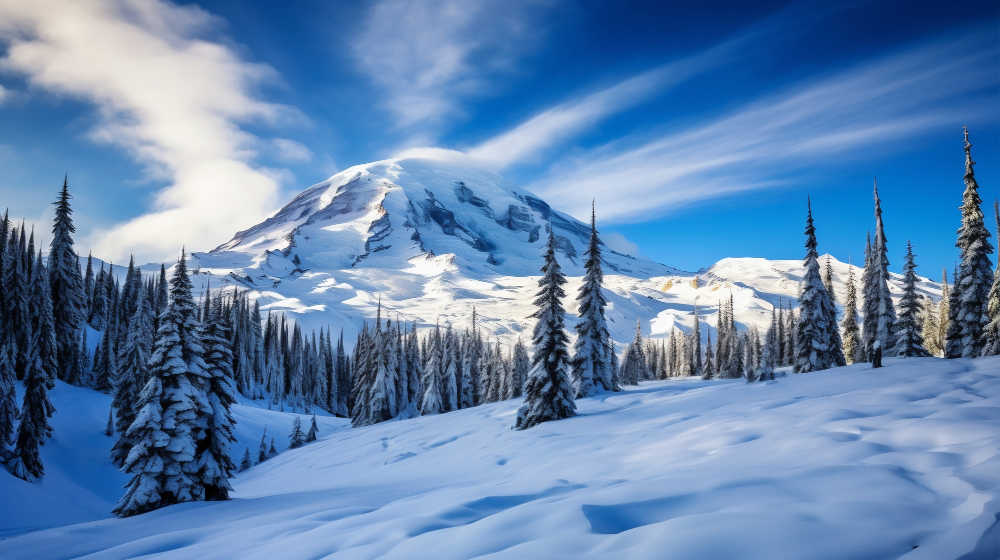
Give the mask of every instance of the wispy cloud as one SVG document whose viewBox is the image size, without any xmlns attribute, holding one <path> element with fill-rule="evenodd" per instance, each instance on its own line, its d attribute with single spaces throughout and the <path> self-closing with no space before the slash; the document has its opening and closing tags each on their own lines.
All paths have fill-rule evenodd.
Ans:
<svg viewBox="0 0 1000 560">
<path fill-rule="evenodd" d="M 500 0 L 380 0 L 370 8 L 362 30 L 352 49 L 360 69 L 378 85 L 386 106 L 402 127 L 417 125 L 437 126 L 444 118 L 457 114 L 462 98 L 485 92 L 496 74 L 511 70 L 513 63 L 531 47 L 538 38 L 539 31 L 531 25 L 533 12 L 549 4 L 546 0 L 511 2 Z"/>
<path fill-rule="evenodd" d="M 265 216 L 275 206 L 281 173 L 253 165 L 258 139 L 240 127 L 247 122 L 281 123 L 302 118 L 294 109 L 261 100 L 253 88 L 278 78 L 270 67 L 243 61 L 230 47 L 208 38 L 218 22 L 210 15 L 194 6 L 179 6 L 160 0 L 79 0 L 64 2 L 57 0 L 0 0 L 0 42 L 8 44 L 6 54 L 0 61 L 3 69 L 25 75 L 31 87 L 85 100 L 97 107 L 97 123 L 89 133 L 93 140 L 122 147 L 147 166 L 149 178 L 170 183 L 154 195 L 150 212 L 92 236 L 95 253 L 118 260 L 132 251 L 142 258 L 158 258 L 174 254 L 181 244 L 210 245 L 226 238 L 234 231 Z"/>
<path fill-rule="evenodd" d="M 890 142 L 945 125 L 959 126 L 995 107 L 998 57 L 989 33 L 979 33 L 957 40 L 935 42 L 792 87 L 749 104 L 736 111 L 681 130 L 666 131 L 652 137 L 628 137 L 556 162 L 545 177 L 528 186 L 553 204 L 580 216 L 588 215 L 590 197 L 596 197 L 605 220 L 629 220 L 654 217 L 686 204 L 735 192 L 774 187 L 787 179 L 787 174 L 808 166 L 822 166 L 827 160 L 865 148 L 889 149 Z"/>
</svg>

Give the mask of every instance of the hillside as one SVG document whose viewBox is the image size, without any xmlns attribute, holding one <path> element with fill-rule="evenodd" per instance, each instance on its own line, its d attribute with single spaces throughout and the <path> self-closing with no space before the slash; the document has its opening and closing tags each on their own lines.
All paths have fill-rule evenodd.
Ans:
<svg viewBox="0 0 1000 560">
<path fill-rule="evenodd" d="M 86 523 L 38 531 L 0 541 L 0 558 L 47 560 L 77 558 L 419 558 L 458 559 L 471 558 L 796 559 L 890 558 L 947 560 L 995 558 L 1000 508 L 1000 358 L 949 361 L 932 359 L 891 359 L 877 372 L 860 365 L 786 377 L 772 384 L 690 379 L 644 383 L 620 393 L 579 400 L 580 416 L 519 432 L 510 429 L 518 402 L 510 401 L 437 416 L 390 422 L 362 429 L 327 430 L 320 440 L 236 476 L 232 501 L 183 504 L 125 520 L 108 519 L 107 507 L 114 495 L 108 469 L 79 456 L 99 457 L 94 444 L 103 426 L 107 396 L 59 385 L 57 407 L 75 401 L 77 410 L 61 409 L 56 421 L 57 440 L 42 453 L 52 473 L 32 494 L 6 503 L 34 504 L 40 519 L 71 500 L 79 511 L 74 519 L 50 517 L 51 525 L 91 520 Z M 274 423 L 278 414 L 237 407 L 241 441 L 257 437 L 264 414 Z M 99 474 L 78 477 L 79 492 L 67 497 L 55 478 L 74 469 L 78 461 Z M 0 476 L 4 497 L 22 481 Z M 22 516 L 5 508 L 5 529 Z"/>
</svg>

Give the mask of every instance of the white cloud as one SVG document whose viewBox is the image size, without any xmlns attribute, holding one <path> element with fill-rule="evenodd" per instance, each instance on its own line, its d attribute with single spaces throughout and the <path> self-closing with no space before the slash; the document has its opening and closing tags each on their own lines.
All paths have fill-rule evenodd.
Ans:
<svg viewBox="0 0 1000 560">
<path fill-rule="evenodd" d="M 635 243 L 629 240 L 622 234 L 615 232 L 601 234 L 601 239 L 608 248 L 614 251 L 636 257 L 641 256 L 641 252 L 639 246 Z"/>
<path fill-rule="evenodd" d="M 230 47 L 206 38 L 218 22 L 211 15 L 194 6 L 179 6 L 160 0 L 79 0 L 64 2 L 57 0 L 0 0 L 0 41 L 8 46 L 1 68 L 25 75 L 31 87 L 90 101 L 97 106 L 97 123 L 90 132 L 92 140 L 123 147 L 147 167 L 150 178 L 170 183 L 154 195 L 150 212 L 92 236 L 95 254 L 121 260 L 131 251 L 144 260 L 174 255 L 180 245 L 213 246 L 233 232 L 264 217 L 276 204 L 279 174 L 252 164 L 257 139 L 240 128 L 246 122 L 282 123 L 300 117 L 293 109 L 261 100 L 252 92 L 256 85 L 278 78 L 269 67 L 244 61 Z"/>
<path fill-rule="evenodd" d="M 967 120 L 987 113 L 995 100 L 997 55 L 987 34 L 977 34 L 961 40 L 931 44 L 865 64 L 766 97 L 724 116 L 707 119 L 693 127 L 663 133 L 652 138 L 631 136 L 556 162 L 546 177 L 528 186 L 552 204 L 579 217 L 589 216 L 589 200 L 596 197 L 602 220 L 633 220 L 657 216 L 691 202 L 749 190 L 770 188 L 787 183 L 789 173 L 822 165 L 839 156 L 865 148 L 889 151 L 902 139 L 948 125 L 958 134 Z"/>
<path fill-rule="evenodd" d="M 401 126 L 438 123 L 447 116 L 455 114 L 458 100 L 468 95 L 483 93 L 490 83 L 489 74 L 509 70 L 516 59 L 533 45 L 538 32 L 528 25 L 533 10 L 548 3 L 538 0 L 512 3 L 501 0 L 381 0 L 372 6 L 353 50 L 358 65 L 380 88 L 387 98 L 386 104 Z"/>
<path fill-rule="evenodd" d="M 2 85 L 0 85 L 0 105 L 2 105 L 9 96 L 10 95 L 8 90 Z"/>
<path fill-rule="evenodd" d="M 286 163 L 307 163 L 311 161 L 313 157 L 313 153 L 304 145 L 298 142 L 289 139 L 277 138 L 271 141 L 275 153 L 275 157 L 280 161 Z"/>
</svg>

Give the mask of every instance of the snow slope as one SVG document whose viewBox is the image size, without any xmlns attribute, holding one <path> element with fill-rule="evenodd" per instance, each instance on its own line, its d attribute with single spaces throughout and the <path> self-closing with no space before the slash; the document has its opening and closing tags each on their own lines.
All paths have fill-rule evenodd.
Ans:
<svg viewBox="0 0 1000 560">
<path fill-rule="evenodd" d="M 379 301 L 385 310 L 382 316 L 397 317 L 426 326 L 442 323 L 466 328 L 474 305 L 486 331 L 508 345 L 532 327 L 531 313 L 544 244 L 550 226 L 557 236 L 560 262 L 570 281 L 566 292 L 575 299 L 590 226 L 555 210 L 534 194 L 514 187 L 495 173 L 436 160 L 407 158 L 388 160 L 355 166 L 303 191 L 268 220 L 237 233 L 233 239 L 207 253 L 194 253 L 191 268 L 201 271 L 194 280 L 217 287 L 227 284 L 251 290 L 266 310 L 285 311 L 308 328 L 345 328 L 347 343 L 352 344 L 364 318 L 373 318 Z M 795 300 L 803 270 L 800 260 L 776 261 L 749 258 L 725 259 L 698 273 L 683 272 L 647 259 L 604 250 L 609 326 L 613 337 L 621 343 L 632 340 L 637 318 L 645 335 L 667 336 L 675 324 L 685 331 L 693 326 L 695 304 L 699 307 L 705 337 L 715 324 L 718 302 L 732 294 L 738 323 L 769 325 L 771 309 L 781 301 Z M 834 261 L 835 290 L 842 303 L 846 293 L 847 264 Z M 934 299 L 940 298 L 940 286 L 925 279 L 919 288 Z M 901 277 L 893 276 L 892 292 L 900 296 Z M 568 300 L 567 309 L 574 313 L 576 304 Z"/>
<path fill-rule="evenodd" d="M 0 538 L 44 528 L 83 522 L 110 517 L 111 511 L 121 496 L 128 477 L 117 470 L 110 462 L 110 450 L 116 439 L 104 435 L 112 396 L 57 381 L 56 387 L 48 393 L 56 411 L 52 420 L 53 438 L 47 441 L 41 451 L 46 476 L 38 483 L 29 484 L 0 469 L 0 525 Z M 237 440 L 232 447 L 233 460 L 238 464 L 247 445 L 254 459 L 266 425 L 269 436 L 274 435 L 276 450 L 285 451 L 295 414 L 235 405 L 233 409 L 236 422 L 235 433 Z M 322 434 L 348 426 L 346 420 L 327 417 L 316 417 Z M 18 404 L 23 397 L 23 385 L 18 383 Z M 308 427 L 308 416 L 302 416 L 303 423 Z"/>
<path fill-rule="evenodd" d="M 178 505 L 126 520 L 108 519 L 30 533 L 0 541 L 0 558 L 237 558 L 241 559 L 392 558 L 463 559 L 467 558 L 794 559 L 996 559 L 1000 514 L 1000 358 L 949 360 L 890 359 L 878 372 L 861 365 L 786 377 L 771 385 L 689 379 L 646 383 L 622 393 L 578 400 L 580 416 L 519 432 L 510 431 L 517 403 L 512 401 L 436 416 L 328 433 L 318 442 L 285 454 L 236 477 L 232 501 Z M 66 394 L 83 402 L 97 401 L 91 396 Z"/>
</svg>

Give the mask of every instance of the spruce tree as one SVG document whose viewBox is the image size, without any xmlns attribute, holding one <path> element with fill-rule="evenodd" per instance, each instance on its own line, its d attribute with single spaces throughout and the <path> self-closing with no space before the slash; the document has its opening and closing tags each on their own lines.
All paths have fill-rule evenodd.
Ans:
<svg viewBox="0 0 1000 560">
<path fill-rule="evenodd" d="M 520 336 L 513 347 L 511 368 L 512 373 L 510 398 L 516 398 L 521 396 L 531 368 L 531 361 L 526 347 Z"/>
<path fill-rule="evenodd" d="M 847 365 L 845 353 L 843 346 L 843 340 L 838 325 L 836 306 L 836 297 L 834 292 L 832 258 L 827 254 L 824 278 L 824 286 L 828 293 L 828 306 L 826 310 L 828 317 L 828 322 L 831 328 L 831 352 L 835 366 L 843 366 Z"/>
<path fill-rule="evenodd" d="M 289 444 L 288 449 L 296 449 L 302 447 L 305 442 L 305 434 L 303 434 L 301 427 L 301 420 L 299 416 L 296 416 L 293 425 L 292 431 L 289 436 Z"/>
<path fill-rule="evenodd" d="M 922 305 L 924 311 L 921 320 L 921 326 L 925 347 L 928 353 L 932 356 L 940 356 L 942 352 L 938 337 L 940 331 L 938 322 L 939 314 L 939 305 L 929 298 L 924 298 Z"/>
<path fill-rule="evenodd" d="M 888 354 L 904 357 L 925 357 L 930 355 L 924 347 L 919 318 L 922 311 L 920 297 L 916 289 L 916 285 L 919 280 L 915 272 L 916 266 L 912 246 L 908 240 L 904 268 L 904 292 L 900 302 L 900 312 L 895 325 L 895 333 L 896 345 Z"/>
<path fill-rule="evenodd" d="M 264 431 L 259 447 L 257 459 L 257 464 L 263 463 L 265 461 L 269 458 L 268 449 L 266 443 L 266 425 Z"/>
<path fill-rule="evenodd" d="M 692 365 L 690 375 L 702 375 L 703 371 L 703 367 L 701 347 L 700 321 L 698 312 L 697 301 L 694 306 L 694 312 L 693 329 L 691 334 L 692 350 Z"/>
<path fill-rule="evenodd" d="M 836 328 L 835 324 L 831 325 L 828 311 L 831 306 L 828 293 L 821 279 L 818 260 L 817 245 L 810 202 L 805 232 L 807 253 L 804 260 L 805 272 L 800 285 L 799 298 L 799 318 L 797 326 L 797 344 L 795 348 L 794 372 L 801 373 L 827 369 L 836 365 L 833 349 L 832 330 Z"/>
<path fill-rule="evenodd" d="M 205 489 L 201 482 L 200 467 L 196 460 L 203 438 L 212 434 L 205 432 L 205 419 L 210 413 L 210 405 L 204 389 L 207 375 L 200 338 L 200 330 L 195 322 L 196 306 L 192 296 L 192 284 L 187 272 L 185 256 L 183 250 L 170 283 L 170 302 L 160 318 L 156 342 L 149 363 L 150 379 L 141 393 L 137 417 L 125 435 L 133 444 L 122 470 L 133 476 L 113 513 L 120 517 L 126 517 L 172 504 L 204 499 Z"/>
<path fill-rule="evenodd" d="M 29 300 L 29 306 L 31 313 L 32 331 L 38 340 L 39 357 L 44 371 L 48 380 L 47 388 L 52 389 L 59 370 L 57 345 L 48 275 L 42 261 L 42 254 L 39 250 L 33 270 Z M 75 338 L 72 342 L 74 350 L 71 354 L 72 359 L 76 359 Z M 60 374 L 65 380 L 65 372 Z"/>
<path fill-rule="evenodd" d="M 988 356 L 1000 354 L 1000 259 L 998 259 L 997 268 L 994 272 L 993 282 L 988 297 L 986 316 L 987 323 L 982 337 L 983 341 L 981 355 Z M 998 239 L 1000 239 L 1000 209 L 996 200 L 994 206 L 995 220 Z"/>
<path fill-rule="evenodd" d="M 199 419 L 203 441 L 199 443 L 195 458 L 201 483 L 204 487 L 204 500 L 227 500 L 232 489 L 228 481 L 232 476 L 236 467 L 229 456 L 230 444 L 235 441 L 234 430 L 235 422 L 232 417 L 231 408 L 236 399 L 236 390 L 234 382 L 232 348 L 225 317 L 227 316 L 222 307 L 220 296 L 212 302 L 210 313 L 197 332 L 202 344 L 203 375 L 198 386 L 209 407 Z"/>
<path fill-rule="evenodd" d="M 958 239 L 956 245 L 960 250 L 959 279 L 955 284 L 954 292 L 960 294 L 956 316 L 961 343 L 961 357 L 976 357 L 980 355 L 983 344 L 982 336 L 987 322 L 987 305 L 993 281 L 993 266 L 989 255 L 993 253 L 993 247 L 989 240 L 990 234 L 985 225 L 977 183 L 974 175 L 968 133 L 966 128 L 965 135 L 966 169 L 964 178 L 965 190 L 963 194 L 962 217 L 962 225 L 958 231 Z"/>
<path fill-rule="evenodd" d="M 440 337 L 437 328 L 428 337 L 429 346 L 427 354 L 429 358 L 423 372 L 422 384 L 423 392 L 420 409 L 422 415 L 432 415 L 444 412 L 439 385 L 441 377 L 441 353 L 438 347 Z"/>
<path fill-rule="evenodd" d="M 776 311 L 772 308 L 772 314 L 771 323 L 766 333 L 760 359 L 760 364 L 757 370 L 757 380 L 764 382 L 774 380 L 774 369 L 776 365 L 776 359 L 778 351 L 778 323 Z"/>
<path fill-rule="evenodd" d="M 844 316 L 841 323 L 843 334 L 843 353 L 848 363 L 864 362 L 862 348 L 861 335 L 858 322 L 857 305 L 857 293 L 854 274 L 854 267 L 849 264 L 849 269 L 846 290 L 846 299 L 844 305 Z"/>
<path fill-rule="evenodd" d="M 3 344 L 0 340 L 0 461 L 7 457 L 8 446 L 14 443 L 16 431 L 15 422 L 20 415 L 16 404 L 16 393 L 15 388 L 16 376 L 7 351 L 2 349 Z"/>
<path fill-rule="evenodd" d="M 116 414 L 116 426 L 119 437 L 111 451 L 112 463 L 117 467 L 122 467 L 132 446 L 126 435 L 128 429 L 135 420 L 138 410 L 139 395 L 148 378 L 148 365 L 151 343 L 151 319 L 149 315 L 148 303 L 144 292 L 140 292 L 136 309 L 129 324 L 127 337 L 118 362 L 118 375 L 114 385 L 112 407 Z"/>
<path fill-rule="evenodd" d="M 707 331 L 707 340 L 705 354 L 705 361 L 703 370 L 702 379 L 707 380 L 713 379 L 715 376 L 715 365 L 713 359 L 713 355 L 711 339 L 711 331 Z"/>
<path fill-rule="evenodd" d="M 866 269 L 864 279 L 864 325 L 863 329 L 866 355 L 871 358 L 874 352 L 874 345 L 877 340 L 884 353 L 894 347 L 893 332 L 896 315 L 888 284 L 889 279 L 887 249 L 887 244 L 882 217 L 882 212 L 876 182 L 874 191 L 876 226 L 875 239 L 871 249 L 870 258 L 866 259 Z"/>
<path fill-rule="evenodd" d="M 945 337 L 945 357 L 951 359 L 963 357 L 963 346 L 962 324 L 958 316 L 961 309 L 961 301 L 962 297 L 961 293 L 960 270 L 956 264 L 955 270 L 953 274 L 953 284 L 947 302 L 947 327 Z"/>
<path fill-rule="evenodd" d="M 115 434 L 114 417 L 114 407 L 110 408 L 105 430 L 105 435 L 109 437 L 113 436 Z"/>
<path fill-rule="evenodd" d="M 553 229 L 550 225 L 547 249 L 544 256 L 543 275 L 539 282 L 540 290 L 534 303 L 538 310 L 531 316 L 537 320 L 533 333 L 532 358 L 532 368 L 525 387 L 525 402 L 518 410 L 515 428 L 519 430 L 527 429 L 540 423 L 567 418 L 575 415 L 576 406 L 573 397 L 573 389 L 569 379 L 568 337 L 565 328 L 565 312 L 561 300 L 566 295 L 562 286 L 567 282 L 557 262 L 555 253 L 556 243 Z"/>
<path fill-rule="evenodd" d="M 253 467 L 253 463 L 249 451 L 249 447 L 246 447 L 244 455 L 238 468 L 238 472 L 242 472 L 247 470 Z"/>
<path fill-rule="evenodd" d="M 305 443 L 317 441 L 318 435 L 319 430 L 317 424 L 316 415 L 313 413 L 310 426 L 305 438 Z"/>
<path fill-rule="evenodd" d="M 32 333 L 28 338 L 28 346 L 26 352 L 25 387 L 23 401 L 13 454 L 7 466 L 10 472 L 15 476 L 28 481 L 43 477 L 44 470 L 39 451 L 40 446 L 44 445 L 46 438 L 51 437 L 52 430 L 49 421 L 55 410 L 48 398 L 47 389 L 50 382 L 48 375 L 43 368 L 39 354 L 38 337 Z"/>
<path fill-rule="evenodd" d="M 574 325 L 577 336 L 574 346 L 573 358 L 571 362 L 573 384 L 576 398 L 590 397 L 597 393 L 598 388 L 610 390 L 610 376 L 605 342 L 609 336 L 604 310 L 607 303 L 602 293 L 603 275 L 601 264 L 601 244 L 596 227 L 596 210 L 592 202 L 592 215 L 590 237 L 585 255 L 587 259 L 584 264 L 585 274 L 577 297 L 579 321 Z"/>
<path fill-rule="evenodd" d="M 950 306 L 950 292 L 946 267 L 942 267 L 942 296 L 938 308 L 938 323 L 937 346 L 939 350 L 938 354 L 944 355 L 945 349 L 947 342 L 947 335 L 949 326 Z"/>
<path fill-rule="evenodd" d="M 457 363 L 456 340 L 450 323 L 445 332 L 443 342 L 443 346 L 441 349 L 443 366 L 441 370 L 440 388 L 442 393 L 442 403 L 443 411 L 448 412 L 453 411 L 457 409 L 457 380 L 458 370 Z"/>
<path fill-rule="evenodd" d="M 58 365 L 58 377 L 62 379 L 77 357 L 76 339 L 85 318 L 86 302 L 78 255 L 75 251 L 71 234 L 76 232 L 69 201 L 71 197 L 68 192 L 68 176 L 55 203 L 56 213 L 53 225 L 53 238 L 51 242 L 48 260 L 48 281 L 51 292 L 53 320 L 56 347 L 56 361 Z"/>
<path fill-rule="evenodd" d="M 278 453 L 275 447 L 273 435 L 270 442 L 270 446 L 268 452 L 268 458 L 275 457 Z"/>
<path fill-rule="evenodd" d="M 477 311 L 473 305 L 471 320 L 471 332 L 469 332 L 464 346 L 462 372 L 459 394 L 459 408 L 469 408 L 477 404 L 478 386 L 480 375 L 480 366 L 482 351 L 482 345 L 479 333 L 478 318 Z"/>
</svg>

